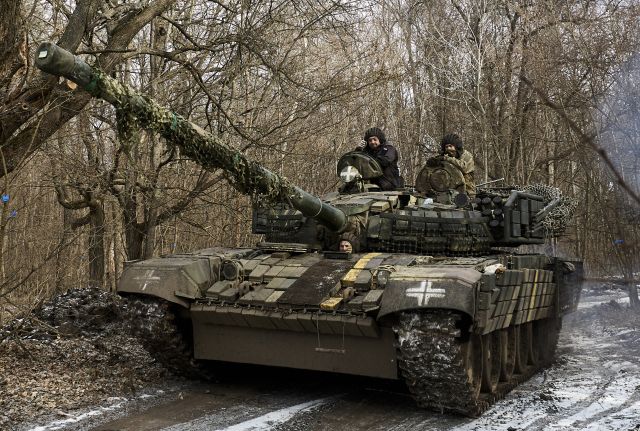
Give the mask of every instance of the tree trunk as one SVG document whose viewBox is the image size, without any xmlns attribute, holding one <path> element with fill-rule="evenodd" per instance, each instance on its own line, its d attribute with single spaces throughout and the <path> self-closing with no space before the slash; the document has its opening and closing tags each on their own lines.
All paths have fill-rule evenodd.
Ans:
<svg viewBox="0 0 640 431">
<path fill-rule="evenodd" d="M 151 195 L 147 202 L 149 206 L 146 216 L 146 226 L 144 259 L 151 259 L 153 256 L 155 248 L 157 217 L 157 206 L 158 204 L 155 190 L 153 190 Z"/>
<path fill-rule="evenodd" d="M 143 254 L 144 232 L 140 231 L 134 219 L 126 222 L 125 227 L 125 233 L 126 249 L 127 259 L 130 260 L 142 259 L 144 257 Z"/>
<path fill-rule="evenodd" d="M 90 204 L 89 243 L 88 251 L 89 261 L 89 285 L 103 287 L 104 282 L 105 254 L 104 237 L 105 231 L 104 227 L 105 219 L 104 208 L 102 200 L 95 200 Z"/>
<path fill-rule="evenodd" d="M 21 0 L 3 0 L 0 4 L 0 77 L 4 78 L 6 72 L 11 68 L 12 64 L 18 56 L 19 52 L 18 44 L 21 31 L 20 27 L 21 21 L 20 16 Z"/>
<path fill-rule="evenodd" d="M 70 258 L 70 242 L 73 236 L 73 232 L 71 224 L 73 219 L 72 210 L 63 207 L 63 231 L 59 246 L 59 252 L 56 260 L 55 283 L 55 288 L 54 295 L 60 294 L 66 291 L 69 285 L 70 276 L 69 271 L 71 259 Z"/>
<path fill-rule="evenodd" d="M 638 295 L 638 291 L 637 286 L 635 283 L 630 283 L 628 289 L 628 293 L 630 300 L 630 306 L 633 310 L 640 311 L 640 299 Z"/>
</svg>

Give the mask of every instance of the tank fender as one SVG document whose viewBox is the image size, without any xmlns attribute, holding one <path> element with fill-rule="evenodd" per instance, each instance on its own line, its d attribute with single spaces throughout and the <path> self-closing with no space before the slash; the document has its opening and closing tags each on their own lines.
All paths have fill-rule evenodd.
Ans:
<svg viewBox="0 0 640 431">
<path fill-rule="evenodd" d="M 193 299 L 204 296 L 204 292 L 217 280 L 217 276 L 212 269 L 216 267 L 215 261 L 219 261 L 220 257 L 209 257 L 182 256 L 172 257 L 156 258 L 138 262 L 128 265 L 124 270 L 117 289 L 117 293 L 131 293 L 147 295 L 161 298 L 188 308 Z"/>
<path fill-rule="evenodd" d="M 428 268 L 416 266 L 412 267 L 398 268 L 396 272 L 392 274 L 385 287 L 378 319 L 388 314 L 415 309 L 448 309 L 462 311 L 473 318 L 475 314 L 475 308 L 477 287 L 482 274 L 472 268 L 448 267 L 438 267 Z"/>
</svg>

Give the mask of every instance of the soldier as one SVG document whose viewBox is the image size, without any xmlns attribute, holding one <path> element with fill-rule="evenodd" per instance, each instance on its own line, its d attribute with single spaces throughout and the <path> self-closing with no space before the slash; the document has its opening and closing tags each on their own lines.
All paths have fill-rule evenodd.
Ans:
<svg viewBox="0 0 640 431">
<path fill-rule="evenodd" d="M 351 253 L 353 252 L 353 248 L 350 242 L 345 240 L 344 240 L 340 242 L 340 251 L 344 252 Z"/>
<path fill-rule="evenodd" d="M 373 157 L 380 165 L 383 171 L 383 175 L 371 181 L 378 185 L 382 190 L 387 191 L 393 190 L 399 187 L 399 170 L 397 165 L 398 157 L 397 151 L 392 144 L 386 141 L 385 135 L 379 128 L 375 127 L 367 130 L 364 136 L 364 141 L 355 149 L 363 151 Z"/>
<path fill-rule="evenodd" d="M 446 134 L 441 141 L 441 154 L 437 156 L 429 158 L 426 165 L 435 166 L 444 161 L 448 162 L 460 170 L 463 175 L 465 183 L 465 187 L 467 195 L 472 198 L 476 196 L 476 191 L 474 173 L 475 167 L 473 157 L 470 152 L 464 149 L 461 138 L 456 134 Z"/>
</svg>

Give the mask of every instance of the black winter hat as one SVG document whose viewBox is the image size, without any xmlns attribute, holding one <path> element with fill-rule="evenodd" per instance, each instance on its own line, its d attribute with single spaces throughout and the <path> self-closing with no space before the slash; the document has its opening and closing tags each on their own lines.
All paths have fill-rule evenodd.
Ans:
<svg viewBox="0 0 640 431">
<path fill-rule="evenodd" d="M 456 134 L 447 134 L 442 138 L 441 143 L 441 149 L 444 154 L 445 148 L 446 144 L 453 144 L 460 155 L 464 149 L 462 141 L 460 137 Z"/>
<path fill-rule="evenodd" d="M 374 127 L 369 129 L 365 132 L 364 139 L 368 144 L 368 138 L 375 136 L 378 138 L 381 144 L 385 144 L 386 143 L 386 139 L 385 135 L 382 131 L 382 130 L 376 127 Z"/>
</svg>

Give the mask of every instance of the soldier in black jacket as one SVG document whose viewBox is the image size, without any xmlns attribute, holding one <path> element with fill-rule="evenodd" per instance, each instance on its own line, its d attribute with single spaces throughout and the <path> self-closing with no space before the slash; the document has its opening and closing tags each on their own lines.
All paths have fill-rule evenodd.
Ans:
<svg viewBox="0 0 640 431">
<path fill-rule="evenodd" d="M 387 191 L 393 190 L 399 187 L 399 171 L 397 163 L 398 159 L 398 154 L 394 146 L 386 141 L 385 134 L 378 128 L 374 127 L 367 130 L 364 136 L 364 143 L 356 149 L 366 152 L 373 157 L 382 166 L 383 175 L 371 181 L 378 185 L 382 190 Z"/>
</svg>

